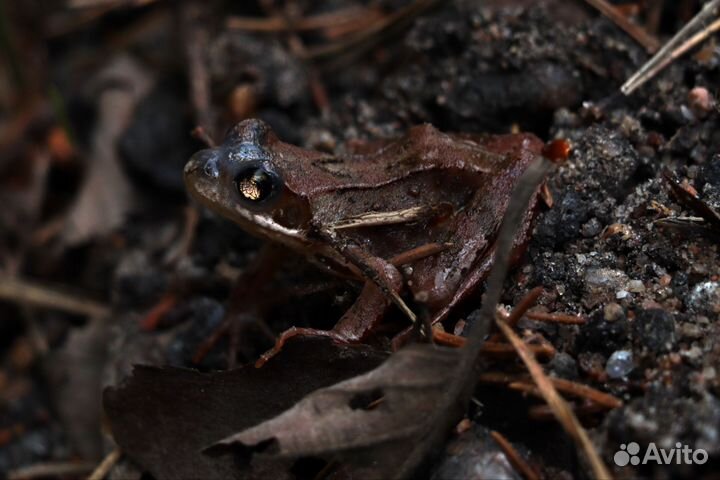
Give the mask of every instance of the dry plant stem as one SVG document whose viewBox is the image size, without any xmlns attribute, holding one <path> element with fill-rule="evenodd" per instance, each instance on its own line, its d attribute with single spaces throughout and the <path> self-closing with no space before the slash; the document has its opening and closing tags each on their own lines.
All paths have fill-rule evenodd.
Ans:
<svg viewBox="0 0 720 480">
<path fill-rule="evenodd" d="M 711 35 L 720 30 L 720 19 L 718 19 L 680 45 L 664 58 L 660 62 L 647 72 L 646 77 L 642 78 L 642 83 L 638 84 L 636 88 L 646 81 L 650 79 L 669 65 L 676 60 L 681 57 L 690 50 L 707 39 Z"/>
<path fill-rule="evenodd" d="M 209 40 L 209 33 L 200 22 L 201 7 L 197 3 L 187 2 L 182 7 L 181 12 L 183 37 L 185 44 L 185 51 L 188 62 L 188 73 L 190 84 L 190 95 L 195 114 L 196 123 L 212 130 L 214 124 L 211 113 L 210 88 L 210 81 L 206 63 L 206 56 Z"/>
<path fill-rule="evenodd" d="M 92 8 L 109 6 L 118 7 L 126 7 L 130 6 L 135 7 L 139 7 L 153 3 L 157 0 L 70 0 L 69 5 L 70 8 Z"/>
<path fill-rule="evenodd" d="M 568 394 L 591 401 L 595 404 L 604 406 L 610 408 L 616 408 L 622 405 L 622 401 L 614 396 L 585 385 L 567 380 L 553 377 L 549 377 L 550 380 L 557 389 Z M 526 375 L 511 374 L 502 372 L 484 372 L 479 377 L 479 382 L 487 384 L 507 384 L 511 388 L 522 386 L 519 390 L 529 391 L 528 386 L 535 387 L 530 384 L 531 378 Z"/>
<path fill-rule="evenodd" d="M 506 438 L 506 437 L 499 432 L 493 430 L 490 433 L 493 438 L 503 451 L 511 465 L 517 470 L 528 480 L 540 480 L 540 477 L 537 473 L 525 460 Z"/>
<path fill-rule="evenodd" d="M 521 224 L 530 199 L 537 191 L 543 179 L 552 166 L 552 162 L 540 157 L 526 169 L 516 186 L 511 197 L 497 237 L 498 246 L 487 282 L 487 289 L 483 297 L 483 303 L 477 322 L 473 324 L 467 342 L 461 354 L 457 369 L 452 372 L 453 378 L 441 400 L 431 414 L 432 418 L 427 421 L 434 427 L 424 442 L 410 452 L 398 472 L 397 478 L 412 478 L 418 467 L 424 464 L 431 453 L 426 446 L 438 446 L 458 421 L 459 416 L 465 411 L 474 391 L 478 375 L 477 371 L 479 355 L 492 325 L 497 305 L 501 296 L 504 280 L 509 268 L 510 258 L 514 238 Z M 451 413 L 456 411 L 458 418 Z"/>
<path fill-rule="evenodd" d="M 69 313 L 97 318 L 108 317 L 110 313 L 109 307 L 103 304 L 85 298 L 72 295 L 59 290 L 17 278 L 4 275 L 0 275 L 0 299 L 13 302 L 62 311 Z"/>
<path fill-rule="evenodd" d="M 518 305 L 514 307 L 512 311 L 505 321 L 513 328 L 525 313 L 526 314 L 529 308 L 532 307 L 543 292 L 543 287 L 536 287 L 527 294 L 523 298 Z"/>
<path fill-rule="evenodd" d="M 347 23 L 352 23 L 356 22 L 358 17 L 368 13 L 368 8 L 356 7 L 345 8 L 332 12 L 319 14 L 298 19 L 293 28 L 298 31 L 316 30 L 334 27 Z M 227 20 L 226 24 L 229 29 L 235 29 L 258 32 L 283 32 L 288 30 L 289 26 L 284 20 L 278 17 L 262 18 L 236 17 L 231 17 Z"/>
<path fill-rule="evenodd" d="M 712 0 L 706 4 L 700 12 L 691 20 L 646 63 L 622 85 L 621 92 L 626 95 L 630 94 L 658 73 L 662 69 L 689 49 L 701 42 L 720 27 L 713 24 L 703 29 L 704 24 L 717 14 L 720 7 L 720 0 Z M 689 35 L 693 35 L 688 41 L 684 41 Z M 701 29 L 699 33 L 695 34 L 697 29 Z M 686 42 L 690 46 L 685 46 Z"/>
<path fill-rule="evenodd" d="M 294 1 L 289 0 L 285 3 L 284 8 L 277 8 L 272 0 L 262 0 L 260 3 L 265 12 L 272 18 L 276 18 L 284 24 L 287 40 L 287 44 L 291 52 L 299 59 L 305 60 L 307 56 L 307 50 L 298 30 L 297 25 L 302 19 L 298 17 L 299 9 L 298 5 Z M 306 62 L 305 67 L 308 77 L 311 94 L 318 109 L 325 118 L 330 114 L 330 103 L 327 91 L 316 68 L 312 65 Z"/>
<path fill-rule="evenodd" d="M 451 245 L 449 244 L 429 243 L 401 253 L 389 259 L 388 262 L 397 267 L 411 263 L 427 257 L 432 256 L 445 250 Z"/>
<path fill-rule="evenodd" d="M 603 462 L 585 430 L 579 422 L 568 403 L 561 397 L 527 346 L 503 320 L 496 318 L 496 324 L 515 348 L 548 405 L 552 410 L 557 420 L 565 430 L 579 445 L 586 455 L 592 469 L 594 477 L 598 479 L 612 479 L 611 474 Z"/>
<path fill-rule="evenodd" d="M 635 24 L 628 20 L 622 13 L 618 11 L 616 7 L 604 0 L 585 0 L 587 3 L 595 8 L 612 21 L 636 41 L 643 46 L 648 53 L 654 53 L 659 48 L 659 43 L 657 39 L 646 31 L 642 27 Z"/>
<path fill-rule="evenodd" d="M 588 400 L 598 405 L 611 409 L 622 406 L 622 401 L 611 395 L 581 384 L 563 379 L 549 377 L 552 384 L 559 391 L 581 398 Z M 509 388 L 522 391 L 534 395 L 542 397 L 542 395 L 535 385 L 527 381 L 516 381 L 508 384 Z"/>
<path fill-rule="evenodd" d="M 346 39 L 326 45 L 322 45 L 314 48 L 308 48 L 306 54 L 308 59 L 317 60 L 327 59 L 334 56 L 344 53 L 352 52 L 354 54 L 359 54 L 364 53 L 378 41 L 383 38 L 383 33 L 396 25 L 412 19 L 440 3 L 440 0 L 418 0 L 405 7 L 382 18 L 364 30 L 352 35 L 348 35 Z"/>
<path fill-rule="evenodd" d="M 515 349 L 510 344 L 487 340 L 481 348 L 481 354 L 485 357 L 498 357 L 502 358 L 516 355 Z M 433 329 L 433 339 L 437 344 L 457 348 L 463 347 L 467 343 L 466 338 L 448 333 L 437 329 Z M 528 348 L 536 355 L 546 358 L 551 358 L 556 354 L 556 350 L 550 345 L 528 345 Z"/>
<path fill-rule="evenodd" d="M 118 461 L 122 454 L 119 448 L 115 448 L 114 450 L 107 455 L 92 473 L 88 478 L 88 480 L 100 480 L 104 479 L 112 468 Z"/>
<path fill-rule="evenodd" d="M 8 472 L 7 476 L 8 480 L 27 480 L 45 478 L 64 478 L 68 477 L 73 478 L 81 478 L 92 471 L 95 466 L 92 462 L 50 462 L 48 463 L 41 463 L 24 467 Z"/>
<path fill-rule="evenodd" d="M 584 324 L 588 321 L 583 317 L 575 315 L 571 315 L 556 313 L 536 312 L 528 311 L 525 316 L 530 319 L 543 322 L 576 325 L 580 325 Z"/>
</svg>

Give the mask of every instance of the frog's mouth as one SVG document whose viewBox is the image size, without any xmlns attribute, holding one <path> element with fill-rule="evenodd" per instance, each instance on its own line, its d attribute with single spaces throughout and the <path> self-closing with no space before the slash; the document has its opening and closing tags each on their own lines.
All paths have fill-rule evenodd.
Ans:
<svg viewBox="0 0 720 480">
<path fill-rule="evenodd" d="M 302 248 L 308 243 L 306 233 L 299 228 L 289 228 L 276 222 L 268 212 L 251 210 L 235 200 L 235 195 L 224 183 L 217 164 L 217 156 L 213 150 L 204 150 L 197 153 L 189 160 L 184 169 L 184 178 L 186 187 L 192 198 L 214 212 L 237 223 L 245 230 L 252 234 L 260 235 L 274 241 L 286 244 L 294 248 Z"/>
</svg>

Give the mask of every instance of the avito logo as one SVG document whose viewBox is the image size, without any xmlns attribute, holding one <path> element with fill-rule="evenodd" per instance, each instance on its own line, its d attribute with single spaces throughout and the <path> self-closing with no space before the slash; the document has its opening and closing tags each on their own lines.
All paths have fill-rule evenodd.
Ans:
<svg viewBox="0 0 720 480">
<path fill-rule="evenodd" d="M 708 453 L 703 449 L 693 449 L 678 442 L 673 449 L 659 449 L 655 443 L 650 443 L 642 456 L 640 454 L 640 445 L 634 441 L 627 444 L 621 444 L 619 449 L 615 454 L 613 458 L 616 465 L 623 467 L 629 464 L 634 465 L 654 463 L 659 465 L 678 464 L 703 464 L 707 462 L 708 458 Z"/>
</svg>

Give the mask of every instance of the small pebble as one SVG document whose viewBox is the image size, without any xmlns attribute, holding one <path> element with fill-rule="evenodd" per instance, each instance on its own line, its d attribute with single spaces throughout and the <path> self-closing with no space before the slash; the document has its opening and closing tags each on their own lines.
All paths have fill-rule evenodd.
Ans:
<svg viewBox="0 0 720 480">
<path fill-rule="evenodd" d="M 720 313 L 720 283 L 709 281 L 699 283 L 693 287 L 688 299 L 688 306 L 691 311 L 710 316 Z"/>
<path fill-rule="evenodd" d="M 645 287 L 642 281 L 638 280 L 631 280 L 628 284 L 627 289 L 629 292 L 636 293 L 641 293 L 645 291 Z"/>
<path fill-rule="evenodd" d="M 581 226 L 581 233 L 585 238 L 589 238 L 597 236 L 602 230 L 602 225 L 597 218 L 593 218 Z"/>
<path fill-rule="evenodd" d="M 616 297 L 618 300 L 627 298 L 629 296 L 629 292 L 625 290 L 621 290 L 616 293 Z"/>
<path fill-rule="evenodd" d="M 688 102 L 694 114 L 699 117 L 702 118 L 713 109 L 714 101 L 712 94 L 704 87 L 695 87 L 688 93 Z"/>
<path fill-rule="evenodd" d="M 625 350 L 618 350 L 611 355 L 606 364 L 606 372 L 610 378 L 616 379 L 623 378 L 633 370 L 634 366 L 632 352 Z"/>
<path fill-rule="evenodd" d="M 606 305 L 603 310 L 604 319 L 609 322 L 613 322 L 620 319 L 624 318 L 624 312 L 623 308 L 618 304 L 613 302 Z"/>
</svg>

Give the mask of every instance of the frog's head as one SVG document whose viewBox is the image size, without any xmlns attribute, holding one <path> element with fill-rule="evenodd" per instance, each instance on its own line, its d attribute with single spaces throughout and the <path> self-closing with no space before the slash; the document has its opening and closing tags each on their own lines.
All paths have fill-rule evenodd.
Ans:
<svg viewBox="0 0 720 480">
<path fill-rule="evenodd" d="M 281 242 L 296 245 L 305 241 L 306 229 L 309 216 L 306 201 L 287 188 L 277 164 L 276 154 L 271 145 L 278 143 L 276 136 L 264 122 L 256 119 L 249 119 L 238 124 L 228 134 L 221 146 L 196 152 L 186 165 L 184 171 L 185 184 L 192 197 L 215 212 L 235 222 L 247 231 Z"/>
</svg>

